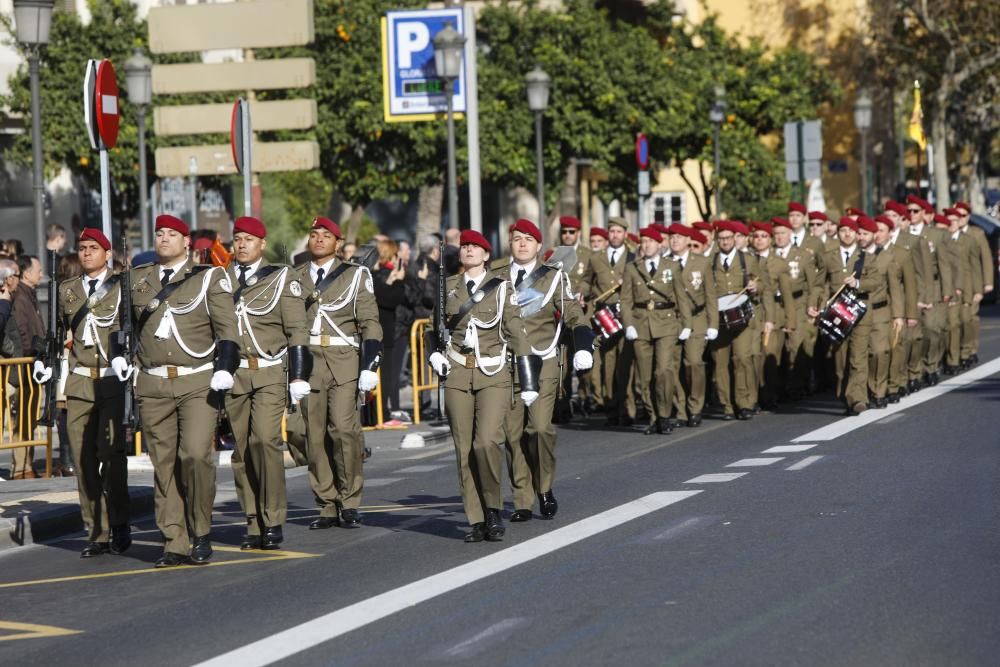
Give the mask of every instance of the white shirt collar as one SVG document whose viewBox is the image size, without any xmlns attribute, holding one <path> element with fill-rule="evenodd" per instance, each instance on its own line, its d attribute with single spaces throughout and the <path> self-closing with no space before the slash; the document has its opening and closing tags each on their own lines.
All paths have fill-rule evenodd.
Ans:
<svg viewBox="0 0 1000 667">
<path fill-rule="evenodd" d="M 768 259 L 770 252 L 770 248 L 768 249 L 763 251 L 757 252 L 758 256 L 764 259 Z"/>
<path fill-rule="evenodd" d="M 97 282 L 95 286 L 95 290 L 101 287 L 107 278 L 108 270 L 106 267 L 96 278 Z M 85 291 L 89 291 L 90 281 L 96 279 L 85 274 L 82 279 Z"/>
<path fill-rule="evenodd" d="M 728 253 L 724 253 L 720 251 L 719 256 L 722 262 L 728 262 L 731 266 L 734 261 L 736 257 L 737 250 L 734 246 L 733 250 Z"/>
<path fill-rule="evenodd" d="M 803 228 L 798 231 L 792 231 L 792 242 L 796 247 L 800 246 L 804 240 L 805 236 L 805 228 Z"/>
<path fill-rule="evenodd" d="M 897 227 L 891 232 L 890 237 L 890 243 L 894 245 L 897 241 L 900 232 L 900 228 Z"/>
<path fill-rule="evenodd" d="M 470 280 L 474 282 L 473 291 L 478 290 L 480 286 L 483 282 L 485 278 L 489 271 L 485 271 L 477 277 L 472 277 L 466 274 L 462 274 L 462 284 L 467 286 Z"/>
<path fill-rule="evenodd" d="M 520 270 L 525 270 L 525 278 L 532 273 L 537 263 L 537 260 L 532 260 L 529 264 L 521 265 L 513 261 L 511 262 L 510 269 L 510 276 L 511 282 L 515 281 Z"/>
<path fill-rule="evenodd" d="M 188 261 L 186 257 L 179 262 L 173 265 L 165 266 L 161 265 L 159 268 L 159 277 L 162 281 L 164 271 L 168 269 L 172 270 L 171 279 L 175 278 L 178 274 L 182 266 Z"/>
<path fill-rule="evenodd" d="M 646 257 L 642 257 L 643 267 L 648 269 L 650 261 L 654 263 L 654 271 L 656 267 L 658 267 L 660 255 L 656 255 L 651 258 Z"/>
<path fill-rule="evenodd" d="M 311 278 L 314 284 L 317 282 L 317 275 L 319 270 L 323 269 L 324 273 L 324 277 L 329 275 L 332 264 L 336 261 L 336 257 L 332 257 L 322 265 L 317 265 L 316 263 L 311 261 L 309 269 Z"/>
<path fill-rule="evenodd" d="M 615 248 L 609 245 L 607 251 L 607 255 L 609 262 L 614 258 L 616 262 L 624 256 L 625 245 Z"/>
<path fill-rule="evenodd" d="M 924 227 L 924 223 L 918 224 L 914 223 L 910 225 L 910 233 L 918 236 L 921 234 Z"/>
<path fill-rule="evenodd" d="M 687 260 L 689 255 L 689 251 L 686 251 L 681 254 L 674 254 L 675 258 L 683 265 Z"/>
<path fill-rule="evenodd" d="M 957 241 L 961 235 L 961 230 L 956 230 L 955 232 L 951 234 L 951 237 L 953 241 Z"/>
<path fill-rule="evenodd" d="M 857 243 L 847 247 L 841 246 L 839 250 L 841 258 L 843 262 L 844 252 L 848 253 L 848 256 L 852 255 L 858 247 Z"/>
<path fill-rule="evenodd" d="M 256 273 L 262 261 L 262 258 L 259 258 L 258 260 L 248 266 L 248 269 L 245 273 L 245 277 L 248 279 Z M 240 275 L 239 267 L 243 266 L 236 262 L 235 267 L 235 273 L 238 279 Z"/>
</svg>

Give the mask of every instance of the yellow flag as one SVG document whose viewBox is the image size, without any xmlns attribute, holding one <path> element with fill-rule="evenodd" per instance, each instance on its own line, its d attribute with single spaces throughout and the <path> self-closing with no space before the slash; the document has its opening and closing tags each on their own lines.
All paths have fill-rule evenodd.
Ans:
<svg viewBox="0 0 1000 667">
<path fill-rule="evenodd" d="M 923 117 L 919 81 L 914 81 L 914 104 L 909 126 L 909 138 L 918 144 L 921 151 L 925 150 L 927 142 L 923 127 Z"/>
</svg>

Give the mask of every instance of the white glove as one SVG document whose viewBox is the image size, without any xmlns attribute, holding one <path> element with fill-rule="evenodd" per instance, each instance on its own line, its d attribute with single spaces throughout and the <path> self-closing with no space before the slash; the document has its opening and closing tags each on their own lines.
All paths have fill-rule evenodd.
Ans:
<svg viewBox="0 0 1000 667">
<path fill-rule="evenodd" d="M 635 341 L 638 337 L 638 332 L 634 326 L 627 326 L 625 333 L 625 338 L 630 341 Z"/>
<path fill-rule="evenodd" d="M 583 371 L 591 369 L 593 366 L 593 357 L 592 353 L 586 350 L 580 350 L 575 353 L 573 359 L 573 367 L 575 371 Z"/>
<path fill-rule="evenodd" d="M 222 370 L 215 371 L 210 382 L 210 389 L 217 391 L 225 391 L 231 389 L 234 384 L 234 378 L 228 371 Z"/>
<path fill-rule="evenodd" d="M 715 340 L 718 336 L 718 330 L 713 328 L 708 328 L 706 332 L 706 339 L 710 341 Z"/>
<path fill-rule="evenodd" d="M 366 392 L 374 390 L 378 384 L 378 374 L 375 372 L 367 370 L 361 370 L 359 375 L 358 386 L 359 391 Z"/>
<path fill-rule="evenodd" d="M 429 362 L 432 368 L 437 375 L 442 378 L 447 376 L 451 369 L 450 364 L 441 352 L 433 352 L 429 358 Z"/>
<path fill-rule="evenodd" d="M 691 336 L 692 330 L 689 328 L 683 328 L 680 333 L 678 337 L 679 341 L 685 341 Z"/>
<path fill-rule="evenodd" d="M 298 403 L 309 395 L 311 388 L 308 382 L 304 380 L 296 380 L 289 383 L 289 394 L 293 403 Z"/>
<path fill-rule="evenodd" d="M 520 395 L 522 400 L 526 407 L 530 407 L 531 404 L 539 397 L 539 393 L 534 391 L 523 391 Z"/>
<path fill-rule="evenodd" d="M 124 357 L 119 356 L 112 359 L 110 364 L 120 382 L 126 382 L 133 372 L 133 367 L 128 364 Z"/>
<path fill-rule="evenodd" d="M 33 366 L 33 377 L 36 383 L 41 385 L 48 382 L 52 375 L 52 368 L 45 366 L 41 360 L 35 360 Z"/>
</svg>

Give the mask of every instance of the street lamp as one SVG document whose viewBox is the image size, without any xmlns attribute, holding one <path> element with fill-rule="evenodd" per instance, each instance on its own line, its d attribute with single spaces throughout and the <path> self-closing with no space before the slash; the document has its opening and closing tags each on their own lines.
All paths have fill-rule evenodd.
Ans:
<svg viewBox="0 0 1000 667">
<path fill-rule="evenodd" d="M 458 206 L 453 95 L 454 82 L 461 73 L 465 37 L 458 33 L 449 22 L 433 39 L 433 43 L 436 73 L 443 81 L 447 107 L 448 212 L 449 218 L 449 227 L 455 229 L 459 228 L 458 217 Z"/>
<path fill-rule="evenodd" d="M 715 203 L 716 207 L 716 215 L 721 214 L 721 171 L 720 138 L 721 126 L 725 119 L 726 104 L 725 99 L 725 87 L 721 84 L 716 84 L 714 88 L 715 100 L 709 112 L 709 120 L 713 125 L 714 171 L 716 178 Z"/>
<path fill-rule="evenodd" d="M 147 183 L 145 133 L 145 112 L 151 101 L 151 75 L 152 61 L 145 54 L 141 47 L 135 47 L 132 57 L 125 61 L 124 69 L 129 100 L 136 108 L 137 124 L 138 130 L 139 176 L 140 225 L 143 250 L 149 250 L 151 242 L 147 208 Z"/>
<path fill-rule="evenodd" d="M 40 114 L 39 53 L 42 46 L 48 44 L 54 0 L 14 0 L 13 5 L 17 40 L 25 48 L 29 65 L 32 131 L 34 215 L 35 220 L 38 254 L 44 269 L 47 260 L 43 205 L 44 182 L 43 177 L 43 159 Z"/>
<path fill-rule="evenodd" d="M 529 109 L 535 114 L 536 168 L 536 190 L 539 206 L 539 218 L 538 225 L 544 236 L 545 224 L 544 173 L 543 158 L 542 124 L 543 114 L 548 106 L 551 83 L 551 77 L 537 65 L 525 77 Z"/>
<path fill-rule="evenodd" d="M 861 89 L 856 98 L 854 108 L 854 122 L 861 135 L 861 168 L 862 200 L 865 211 L 870 210 L 867 155 L 867 135 L 872 123 L 872 99 L 866 89 Z"/>
</svg>

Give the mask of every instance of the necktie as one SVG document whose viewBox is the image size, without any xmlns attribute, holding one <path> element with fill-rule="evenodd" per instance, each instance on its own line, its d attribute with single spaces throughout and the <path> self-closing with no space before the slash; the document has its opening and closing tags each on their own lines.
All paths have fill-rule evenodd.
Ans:
<svg viewBox="0 0 1000 667">
<path fill-rule="evenodd" d="M 847 265 L 849 260 L 850 252 L 846 250 L 844 250 L 844 258 L 843 260 L 845 268 Z"/>
<path fill-rule="evenodd" d="M 475 290 L 475 282 L 474 280 L 470 280 L 466 283 L 468 294 L 470 297 L 474 294 Z"/>
<path fill-rule="evenodd" d="M 239 272 L 239 276 L 238 280 L 241 287 L 246 287 L 247 284 L 246 279 L 246 273 L 249 267 L 245 265 L 239 265 L 238 268 Z"/>
<path fill-rule="evenodd" d="M 724 270 L 728 271 L 730 264 L 730 259 L 726 256 L 723 260 L 723 266 Z"/>
<path fill-rule="evenodd" d="M 98 284 L 98 279 L 88 279 L 89 286 L 88 291 L 88 297 L 94 294 L 96 290 L 97 282 Z"/>
<path fill-rule="evenodd" d="M 651 277 L 655 272 L 656 268 L 656 263 L 653 261 L 649 261 L 648 267 L 648 272 Z"/>
<path fill-rule="evenodd" d="M 514 283 L 515 288 L 518 288 L 521 284 L 525 277 L 526 270 L 522 268 L 518 270 L 517 276 Z"/>
<path fill-rule="evenodd" d="M 164 269 L 161 278 L 161 284 L 165 285 L 169 282 L 171 277 L 174 272 L 174 269 Z"/>
<path fill-rule="evenodd" d="M 613 250 L 611 251 L 610 260 L 609 262 L 612 269 L 615 265 L 616 261 L 616 257 L 617 251 Z"/>
<path fill-rule="evenodd" d="M 321 268 L 317 270 L 316 280 L 315 283 L 318 284 L 322 281 L 324 277 L 325 271 L 323 268 Z"/>
</svg>

